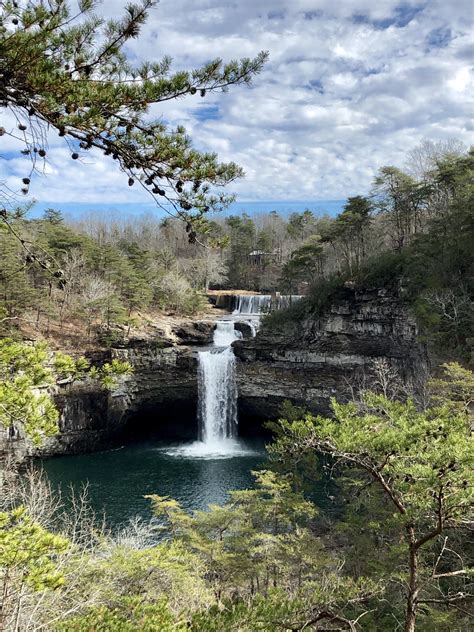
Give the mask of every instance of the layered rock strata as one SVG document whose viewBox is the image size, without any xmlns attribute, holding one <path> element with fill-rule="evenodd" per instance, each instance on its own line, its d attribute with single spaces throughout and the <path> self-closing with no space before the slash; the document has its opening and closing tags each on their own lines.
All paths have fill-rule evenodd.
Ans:
<svg viewBox="0 0 474 632">
<path fill-rule="evenodd" d="M 346 399 L 365 374 L 365 386 L 370 386 L 371 366 L 375 360 L 383 360 L 392 367 L 408 382 L 422 382 L 428 367 L 428 358 L 423 345 L 419 343 L 417 326 L 413 316 L 398 294 L 384 290 L 369 289 L 362 291 L 346 287 L 331 298 L 327 308 L 320 316 L 308 316 L 301 321 L 288 323 L 271 332 L 264 326 L 255 338 L 249 336 L 245 323 L 241 327 L 243 338 L 233 343 L 237 364 L 240 428 L 245 433 L 258 432 L 263 420 L 277 418 L 282 404 L 286 399 L 315 413 L 329 413 L 331 398 Z M 197 431 L 197 348 L 183 344 L 206 344 L 212 335 L 214 323 L 199 321 L 175 332 L 178 343 L 161 339 L 136 340 L 117 348 L 96 354 L 90 359 L 97 365 L 115 358 L 130 361 L 134 371 L 112 392 L 105 391 L 93 382 L 66 384 L 57 389 L 55 396 L 61 415 L 59 436 L 46 441 L 40 450 L 33 449 L 21 435 L 6 431 L 0 434 L 0 454 L 13 453 L 20 459 L 29 454 L 59 454 L 85 452 L 109 447 L 120 441 L 141 434 L 194 438 Z"/>
<path fill-rule="evenodd" d="M 364 386 L 370 386 L 371 369 L 375 360 L 383 360 L 397 371 L 403 380 L 412 383 L 422 382 L 427 373 L 428 361 L 424 346 L 418 342 L 418 329 L 414 317 L 398 296 L 385 290 L 373 290 L 357 291 L 349 287 L 342 290 L 333 298 L 327 310 L 319 317 L 309 316 L 301 322 L 289 322 L 274 331 L 269 331 L 264 326 L 256 338 L 236 341 L 232 347 L 240 361 L 238 366 L 239 400 L 242 414 L 257 418 L 275 418 L 285 398 L 315 413 L 329 413 L 331 397 L 345 400 L 364 378 Z"/>
</svg>

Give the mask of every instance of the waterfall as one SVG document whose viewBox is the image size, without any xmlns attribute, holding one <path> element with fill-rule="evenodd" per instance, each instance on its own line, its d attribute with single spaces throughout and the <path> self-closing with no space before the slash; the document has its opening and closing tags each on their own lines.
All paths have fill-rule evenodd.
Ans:
<svg viewBox="0 0 474 632">
<path fill-rule="evenodd" d="M 214 347 L 210 350 L 199 352 L 198 357 L 198 410 L 199 440 L 208 445 L 217 447 L 220 442 L 227 439 L 234 439 L 237 435 L 237 388 L 235 370 L 235 357 L 231 345 L 238 337 L 233 321 L 217 321 L 214 336 Z"/>
<path fill-rule="evenodd" d="M 301 295 L 281 295 L 277 294 L 276 296 L 259 294 L 255 295 L 238 295 L 234 296 L 234 307 L 233 314 L 236 315 L 240 314 L 245 315 L 258 315 L 276 309 L 283 309 L 288 307 L 293 303 L 303 298 Z"/>
<path fill-rule="evenodd" d="M 198 383 L 199 398 L 198 407 L 199 439 L 205 444 L 215 444 L 222 440 L 235 438 L 237 434 L 237 392 L 235 376 L 235 357 L 230 347 L 220 351 L 199 352 Z"/>
<path fill-rule="evenodd" d="M 235 330 L 234 322 L 230 320 L 226 321 L 217 321 L 216 326 L 213 337 L 213 343 L 215 347 L 230 347 L 233 341 L 234 341 L 241 337 L 241 333 Z"/>
<path fill-rule="evenodd" d="M 217 321 L 213 339 L 213 347 L 198 352 L 198 441 L 165 450 L 167 455 L 190 458 L 218 459 L 239 456 L 247 456 L 255 453 L 237 438 L 238 423 L 237 406 L 236 360 L 231 343 L 241 337 L 241 332 L 236 331 L 232 320 Z"/>
<path fill-rule="evenodd" d="M 237 295 L 237 304 L 233 312 L 235 314 L 244 314 L 248 315 L 253 314 L 260 314 L 270 309 L 271 305 L 271 295 Z"/>
</svg>

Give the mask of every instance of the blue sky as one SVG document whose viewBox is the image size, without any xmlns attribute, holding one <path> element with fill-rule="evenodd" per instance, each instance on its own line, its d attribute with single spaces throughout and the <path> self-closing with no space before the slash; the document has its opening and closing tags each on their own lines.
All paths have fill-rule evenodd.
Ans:
<svg viewBox="0 0 474 632">
<path fill-rule="evenodd" d="M 226 210 L 218 215 L 223 216 L 246 213 L 250 215 L 261 214 L 275 211 L 284 217 L 293 212 L 303 212 L 308 209 L 318 216 L 327 215 L 334 216 L 341 212 L 346 200 L 340 200 L 275 200 L 236 202 L 230 205 Z M 83 203 L 77 202 L 70 203 L 52 204 L 48 202 L 38 202 L 30 212 L 29 216 L 33 218 L 41 216 L 45 210 L 52 207 L 61 208 L 64 216 L 68 218 L 75 219 L 85 214 L 100 215 L 110 217 L 138 217 L 151 214 L 164 215 L 160 209 L 156 209 L 156 205 L 152 203 Z"/>
<path fill-rule="evenodd" d="M 151 14 L 140 38 L 129 44 L 128 54 L 138 59 L 160 59 L 165 53 L 173 56 L 175 69 L 195 67 L 217 56 L 227 60 L 241 56 L 252 56 L 262 49 L 270 51 L 270 61 L 251 87 L 235 87 L 227 93 L 181 99 L 154 107 L 150 115 L 187 128 L 199 150 L 216 151 L 222 160 L 233 160 L 243 167 L 247 175 L 228 189 L 238 195 L 239 202 L 232 210 L 301 210 L 307 207 L 336 213 L 347 196 L 368 193 L 378 168 L 388 163 L 404 167 L 408 151 L 425 139 L 436 141 L 456 138 L 468 145 L 474 142 L 472 115 L 473 5 L 466 0 L 401 2 L 382 0 L 161 0 Z M 113 209 L 117 212 L 149 212 L 151 203 L 144 192 L 128 185 L 112 160 L 90 152 L 80 161 L 71 161 L 69 150 L 56 135 L 50 137 L 45 174 L 34 177 L 30 189 L 40 209 L 52 206 L 70 211 Z M 0 180 L 17 190 L 28 166 L 15 144 L 4 135 L 0 149 Z M 104 0 L 97 10 L 107 17 L 116 16 L 123 0 Z M 6 117 L 1 125 L 14 127 L 14 121 Z"/>
</svg>

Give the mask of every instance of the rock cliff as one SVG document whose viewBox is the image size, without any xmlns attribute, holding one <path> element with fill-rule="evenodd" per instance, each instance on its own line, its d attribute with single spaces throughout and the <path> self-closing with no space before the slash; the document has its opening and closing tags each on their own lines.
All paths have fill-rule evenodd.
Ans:
<svg viewBox="0 0 474 632">
<path fill-rule="evenodd" d="M 287 399 L 316 413 L 329 412 L 330 397 L 347 398 L 356 379 L 363 372 L 369 372 L 373 359 L 385 359 L 407 381 L 416 382 L 426 375 L 428 361 L 425 349 L 418 341 L 418 331 L 415 319 L 398 295 L 386 290 L 357 290 L 347 286 L 333 297 L 327 309 L 319 317 L 307 316 L 301 323 L 288 322 L 274 331 L 268 331 L 264 326 L 256 338 L 236 341 L 233 345 L 235 354 L 240 360 L 238 366 L 239 400 L 242 415 L 257 418 L 272 418 L 276 416 L 283 401 Z"/>
<path fill-rule="evenodd" d="M 163 346 L 147 340 L 146 344 L 133 344 L 131 348 L 121 348 L 94 354 L 91 359 L 96 366 L 115 358 L 129 361 L 134 369 L 132 375 L 122 378 L 119 384 L 110 392 L 105 390 L 96 382 L 90 380 L 64 384 L 55 388 L 54 399 L 61 413 L 58 435 L 45 441 L 41 447 L 35 448 L 19 433 L 13 433 L 11 429 L 0 432 L 0 456 L 8 453 L 15 461 L 21 461 L 27 456 L 41 456 L 87 452 L 107 447 L 141 434 L 159 434 L 165 436 L 191 436 L 197 432 L 195 411 L 197 406 L 197 362 L 196 353 L 186 346 Z"/>
<path fill-rule="evenodd" d="M 265 326 L 255 338 L 249 337 L 250 331 L 242 331 L 244 338 L 232 343 L 237 361 L 240 426 L 245 435 L 259 429 L 263 420 L 277 417 L 283 400 L 289 400 L 315 413 L 328 413 L 331 397 L 347 398 L 356 377 L 363 371 L 367 372 L 374 359 L 384 359 L 398 370 L 403 379 L 414 382 L 422 379 L 427 372 L 428 361 L 424 346 L 418 342 L 418 330 L 413 316 L 398 295 L 384 290 L 367 289 L 362 291 L 347 287 L 337 292 L 322 315 L 305 317 L 303 321 L 289 322 L 270 332 Z M 21 436 L 5 432 L 0 437 L 0 450 L 14 452 L 20 460 L 27 454 L 51 454 L 72 453 L 96 450 L 141 434 L 193 439 L 197 433 L 197 348 L 182 344 L 206 344 L 212 335 L 213 323 L 200 323 L 178 330 L 175 342 L 151 339 L 131 342 L 123 347 L 100 353 L 90 359 L 97 365 L 115 358 L 129 361 L 135 370 L 112 392 L 106 392 L 92 382 L 67 384 L 57 389 L 55 396 L 61 415 L 59 435 L 45 443 L 40 450 L 33 450 Z"/>
<path fill-rule="evenodd" d="M 131 363 L 134 373 L 123 380 L 109 393 L 92 382 L 72 384 L 60 389 L 55 398 L 57 405 L 62 412 L 60 422 L 60 432 L 58 436 L 47 441 L 41 449 L 42 454 L 82 452 L 96 449 L 115 441 L 145 434 L 159 434 L 171 436 L 180 436 L 186 431 L 191 434 L 197 400 L 196 357 L 188 347 L 178 346 L 159 348 L 150 343 L 139 347 L 110 350 L 104 360 L 116 358 Z"/>
</svg>

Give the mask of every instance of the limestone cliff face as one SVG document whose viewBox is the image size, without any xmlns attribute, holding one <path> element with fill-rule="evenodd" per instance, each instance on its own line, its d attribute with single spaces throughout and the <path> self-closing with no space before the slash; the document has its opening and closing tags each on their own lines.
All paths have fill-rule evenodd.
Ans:
<svg viewBox="0 0 474 632">
<path fill-rule="evenodd" d="M 396 367 L 404 379 L 417 381 L 427 372 L 428 360 L 424 347 L 417 340 L 417 324 L 408 308 L 396 294 L 383 290 L 357 291 L 349 286 L 333 297 L 329 306 L 319 317 L 309 316 L 301 322 L 287 324 L 276 331 L 270 332 L 263 328 L 256 338 L 246 337 L 233 343 L 237 360 L 240 424 L 243 432 L 250 432 L 265 419 L 278 417 L 281 403 L 287 399 L 314 412 L 328 413 L 332 396 L 343 399 L 349 396 L 351 383 L 360 371 L 367 370 L 375 358 L 383 358 Z M 35 450 L 20 436 L 5 432 L 0 437 L 0 453 L 14 453 L 19 460 L 32 453 L 40 455 L 83 452 L 102 449 L 120 441 L 141 433 L 192 439 L 197 433 L 197 348 L 183 345 L 182 340 L 206 344 L 214 326 L 211 321 L 210 326 L 199 324 L 183 330 L 177 343 L 148 339 L 98 354 L 90 360 L 96 365 L 114 358 L 130 361 L 134 370 L 113 392 L 106 392 L 93 382 L 68 384 L 58 388 L 55 396 L 61 415 L 59 435 Z"/>
<path fill-rule="evenodd" d="M 149 342 L 132 348 L 114 349 L 107 352 L 95 354 L 93 361 L 97 365 L 115 358 L 129 361 L 134 369 L 133 374 L 124 378 L 111 393 L 103 389 L 97 382 L 89 381 L 66 384 L 55 388 L 54 399 L 61 413 L 59 424 L 60 431 L 57 436 L 47 439 L 41 447 L 35 448 L 22 436 L 5 432 L 0 438 L 0 453 L 12 455 L 19 462 L 27 456 L 43 456 L 57 454 L 69 454 L 93 451 L 111 446 L 122 439 L 124 431 L 132 435 L 142 432 L 181 436 L 187 432 L 192 433 L 197 403 L 197 355 L 188 347 L 178 346 L 161 347 Z"/>
<path fill-rule="evenodd" d="M 276 416 L 283 401 L 287 399 L 314 412 L 325 413 L 329 411 L 330 398 L 334 396 L 340 399 L 348 398 L 350 385 L 361 371 L 367 371 L 375 358 L 385 358 L 407 380 L 416 380 L 426 373 L 428 360 L 424 347 L 417 340 L 418 329 L 413 316 L 397 295 L 384 290 L 357 291 L 349 287 L 337 293 L 326 311 L 318 317 L 308 317 L 302 322 L 288 324 L 274 332 L 269 332 L 264 327 L 256 338 L 236 341 L 233 345 L 235 353 L 240 360 L 238 371 L 240 406 L 242 414 L 254 417 L 272 418 Z"/>
</svg>

